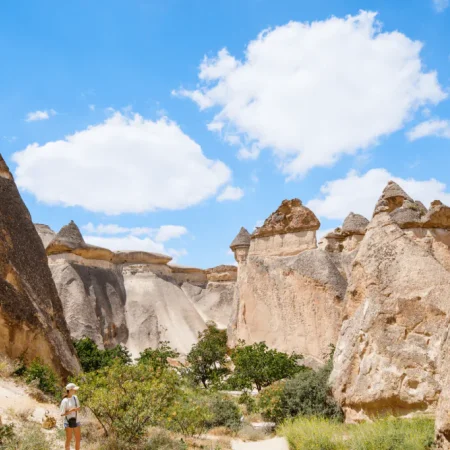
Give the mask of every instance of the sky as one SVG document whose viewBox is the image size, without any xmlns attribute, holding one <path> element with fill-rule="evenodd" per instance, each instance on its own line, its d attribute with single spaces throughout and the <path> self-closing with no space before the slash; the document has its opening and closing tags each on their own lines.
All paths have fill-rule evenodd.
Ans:
<svg viewBox="0 0 450 450">
<path fill-rule="evenodd" d="M 350 211 L 371 217 L 376 200 L 389 180 L 396 180 L 411 196 L 427 205 L 436 198 L 450 205 L 450 6 L 448 0 L 320 0 L 313 2 L 290 0 L 80 0 L 65 2 L 52 0 L 2 0 L 0 8 L 0 152 L 8 163 L 34 222 L 47 224 L 56 231 L 73 219 L 78 224 L 87 242 L 116 250 L 143 250 L 170 254 L 178 264 L 206 268 L 235 261 L 228 247 L 242 225 L 252 232 L 286 199 L 300 198 L 321 220 L 319 236 L 340 225 Z"/>
</svg>

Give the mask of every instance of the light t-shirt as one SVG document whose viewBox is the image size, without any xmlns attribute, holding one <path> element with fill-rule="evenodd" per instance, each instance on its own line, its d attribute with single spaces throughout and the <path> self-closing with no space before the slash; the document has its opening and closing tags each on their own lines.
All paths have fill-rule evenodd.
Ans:
<svg viewBox="0 0 450 450">
<path fill-rule="evenodd" d="M 73 396 L 69 398 L 67 397 L 62 400 L 60 407 L 60 411 L 61 415 L 65 413 L 67 411 L 74 408 L 80 407 L 80 404 L 78 399 L 75 395 L 71 395 Z M 68 419 L 77 417 L 77 412 L 73 412 L 64 417 L 64 422 L 68 424 Z"/>
</svg>

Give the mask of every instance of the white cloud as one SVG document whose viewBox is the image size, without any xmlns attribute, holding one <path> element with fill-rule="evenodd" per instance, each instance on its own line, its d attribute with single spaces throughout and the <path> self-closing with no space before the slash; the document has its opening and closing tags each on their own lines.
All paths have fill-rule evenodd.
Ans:
<svg viewBox="0 0 450 450">
<path fill-rule="evenodd" d="M 42 111 L 40 110 L 28 113 L 25 120 L 28 122 L 46 120 L 50 118 L 50 116 L 52 116 L 56 115 L 56 111 L 52 109 Z"/>
<path fill-rule="evenodd" d="M 101 224 L 95 225 L 90 222 L 82 227 L 82 229 L 89 233 L 97 235 L 114 235 L 127 234 L 131 236 L 140 236 L 145 235 L 152 238 L 157 242 L 164 242 L 178 238 L 188 233 L 187 227 L 175 225 L 163 225 L 158 228 L 138 227 L 123 227 L 116 224 Z"/>
<path fill-rule="evenodd" d="M 41 146 L 36 143 L 13 155 L 13 160 L 18 164 L 15 175 L 19 187 L 35 195 L 38 200 L 47 204 L 69 206 L 80 206 L 91 211 L 109 214 L 137 213 L 162 209 L 177 210 L 194 205 L 212 196 L 231 179 L 231 171 L 223 162 L 206 158 L 200 146 L 182 131 L 177 124 L 165 118 L 154 121 L 144 119 L 141 115 L 127 116 L 117 112 L 103 122 L 68 136 L 63 140 L 49 142 Z"/>
<path fill-rule="evenodd" d="M 91 111 L 95 111 L 95 107 L 96 108 L 94 104 L 90 104 L 89 107 L 89 108 Z"/>
<path fill-rule="evenodd" d="M 261 148 L 272 149 L 283 171 L 291 178 L 304 174 L 313 167 L 333 165 L 343 154 L 351 154 L 376 144 L 380 138 L 401 129 L 417 109 L 443 100 L 446 96 L 438 81 L 436 71 L 426 72 L 420 57 L 422 42 L 413 41 L 399 31 L 383 32 L 375 13 L 362 11 L 357 15 L 309 23 L 291 22 L 283 26 L 263 31 L 255 40 L 249 43 L 242 61 L 232 56 L 223 48 L 215 58 L 205 58 L 200 67 L 198 88 L 194 90 L 180 89 L 176 95 L 194 100 L 202 110 L 211 107 L 221 108 L 208 128 L 219 133 L 226 141 L 228 135 L 240 137 L 239 158 L 256 158 Z"/>
<path fill-rule="evenodd" d="M 217 201 L 221 202 L 229 200 L 232 201 L 240 200 L 244 195 L 244 191 L 240 188 L 239 187 L 227 186 L 217 198 Z"/>
<path fill-rule="evenodd" d="M 450 205 L 450 193 L 446 192 L 446 185 L 434 179 L 420 181 L 413 179 L 403 179 L 392 175 L 386 169 L 376 168 L 361 175 L 354 171 L 350 171 L 345 178 L 331 181 L 324 184 L 321 188 L 321 197 L 309 201 L 306 206 L 319 216 L 330 219 L 344 219 L 350 212 L 359 213 L 370 219 L 373 213 L 376 203 L 388 181 L 392 180 L 399 184 L 413 199 L 422 201 L 428 207 L 431 201 L 438 199 Z"/>
<path fill-rule="evenodd" d="M 449 0 L 433 0 L 433 4 L 436 11 L 440 13 L 441 12 L 448 8 L 449 4 Z"/>
<path fill-rule="evenodd" d="M 409 140 L 412 141 L 425 137 L 429 136 L 433 136 L 445 138 L 450 139 L 450 120 L 431 119 L 431 120 L 426 121 L 419 124 L 412 129 L 407 132 L 406 134 Z"/>
</svg>

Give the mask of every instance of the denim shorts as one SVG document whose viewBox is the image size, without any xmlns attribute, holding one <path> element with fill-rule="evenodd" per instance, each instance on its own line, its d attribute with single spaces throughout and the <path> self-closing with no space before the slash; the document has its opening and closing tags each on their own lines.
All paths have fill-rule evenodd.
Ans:
<svg viewBox="0 0 450 450">
<path fill-rule="evenodd" d="M 64 426 L 65 430 L 67 428 L 69 428 L 69 424 L 65 422 L 64 421 Z M 80 427 L 81 425 L 81 423 L 79 422 L 77 422 L 77 427 Z"/>
</svg>

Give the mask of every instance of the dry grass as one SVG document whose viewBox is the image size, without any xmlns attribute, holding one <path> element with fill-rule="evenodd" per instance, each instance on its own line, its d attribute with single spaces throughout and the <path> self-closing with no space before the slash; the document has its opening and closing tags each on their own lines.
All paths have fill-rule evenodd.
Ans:
<svg viewBox="0 0 450 450">
<path fill-rule="evenodd" d="M 16 369 L 16 364 L 10 359 L 6 356 L 4 355 L 0 355 L 0 377 L 2 378 L 6 378 L 11 377 Z"/>
<path fill-rule="evenodd" d="M 267 439 L 272 436 L 265 430 L 261 429 L 257 429 L 253 428 L 250 424 L 244 424 L 237 434 L 238 438 L 244 441 L 259 441 Z"/>
</svg>

